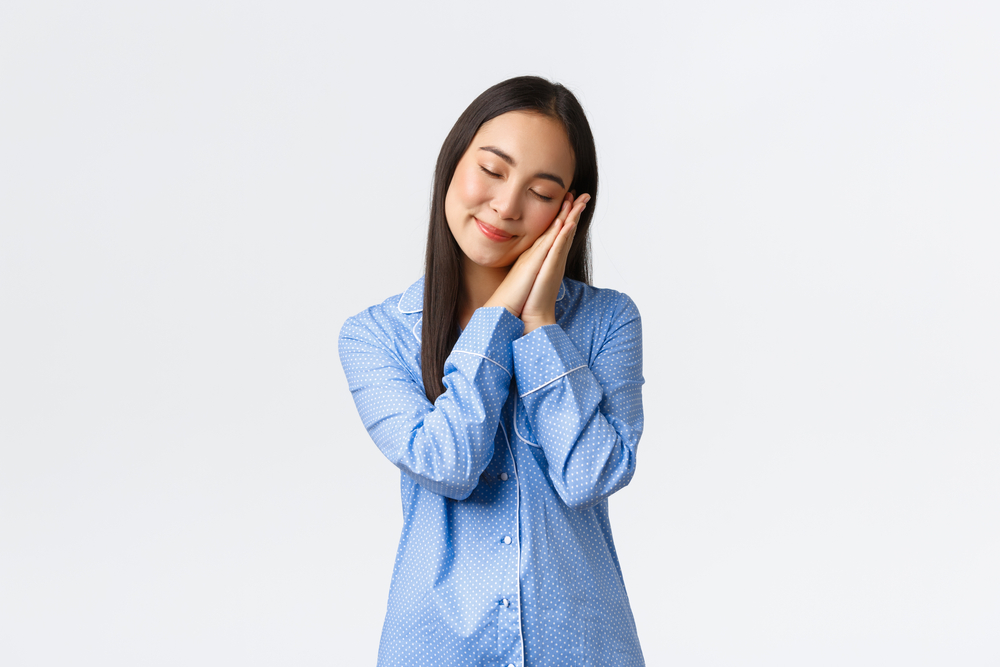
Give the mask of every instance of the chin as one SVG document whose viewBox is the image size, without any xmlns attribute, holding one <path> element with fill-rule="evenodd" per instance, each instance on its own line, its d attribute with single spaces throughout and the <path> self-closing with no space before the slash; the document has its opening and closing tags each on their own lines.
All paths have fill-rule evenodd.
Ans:
<svg viewBox="0 0 1000 667">
<path fill-rule="evenodd" d="M 499 257 L 495 255 L 489 255 L 471 254 L 465 253 L 470 261 L 480 267 L 493 269 L 506 268 L 510 267 L 513 262 L 507 261 L 505 257 Z"/>
<path fill-rule="evenodd" d="M 511 265 L 501 260 L 493 260 L 470 258 L 471 261 L 478 266 L 485 268 L 493 269 L 506 268 Z"/>
</svg>

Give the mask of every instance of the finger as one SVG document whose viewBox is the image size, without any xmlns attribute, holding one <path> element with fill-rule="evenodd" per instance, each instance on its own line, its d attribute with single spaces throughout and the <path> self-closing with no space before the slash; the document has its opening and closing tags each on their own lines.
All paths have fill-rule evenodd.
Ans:
<svg viewBox="0 0 1000 667">
<path fill-rule="evenodd" d="M 565 224 L 549 250 L 548 257 L 557 257 L 568 254 L 568 250 L 575 235 L 577 227 L 577 221 L 571 219 Z"/>
<path fill-rule="evenodd" d="M 539 271 L 564 226 L 563 220 L 569 213 L 569 205 L 565 201 L 559 214 L 542 234 L 537 237 L 531 246 L 517 258 L 515 266 L 518 270 L 529 271 L 534 275 Z"/>
<path fill-rule="evenodd" d="M 563 226 L 558 235 L 549 248 L 541 268 L 539 272 L 555 271 L 562 272 L 577 228 L 577 219 L 571 218 Z"/>
<path fill-rule="evenodd" d="M 567 219 L 578 220 L 582 214 L 590 200 L 590 194 L 585 194 L 577 198 L 569 214 Z"/>
<path fill-rule="evenodd" d="M 553 226 L 561 226 L 568 218 L 571 214 L 573 206 L 573 202 L 569 195 L 565 198 L 558 214 L 553 222 Z"/>
<path fill-rule="evenodd" d="M 559 212 L 553 222 L 553 226 L 558 226 L 560 227 L 571 214 L 573 205 L 572 201 L 568 199 L 564 199 Z"/>
<path fill-rule="evenodd" d="M 576 198 L 574 196 L 571 192 L 567 192 L 564 198 L 564 202 L 569 208 L 573 208 L 572 207 Z"/>
<path fill-rule="evenodd" d="M 547 257 L 551 252 L 552 247 L 566 226 L 566 221 L 573 216 L 573 210 L 580 200 L 574 201 L 572 193 L 566 193 L 558 214 L 549 226 L 534 242 L 531 247 L 518 258 L 516 265 L 523 267 L 527 270 L 530 265 L 536 273 L 541 268 Z"/>
<path fill-rule="evenodd" d="M 575 208 L 561 228 L 553 244 L 549 250 L 550 254 L 560 252 L 564 244 L 572 242 L 579 222 L 579 218 L 585 207 L 582 206 L 577 209 Z"/>
<path fill-rule="evenodd" d="M 549 251 L 549 255 L 562 256 L 563 261 L 568 253 L 578 227 L 579 218 L 586 206 L 586 200 L 577 205 L 567 220 Z"/>
</svg>

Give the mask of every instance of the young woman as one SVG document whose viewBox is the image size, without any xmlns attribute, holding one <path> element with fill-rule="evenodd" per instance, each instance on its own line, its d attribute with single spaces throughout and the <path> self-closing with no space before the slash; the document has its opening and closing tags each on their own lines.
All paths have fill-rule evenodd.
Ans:
<svg viewBox="0 0 1000 667">
<path fill-rule="evenodd" d="M 347 320 L 340 335 L 340 356 L 359 414 L 376 445 L 400 470 L 404 519 L 379 652 L 378 666 L 635 666 L 644 664 L 610 528 L 607 497 L 631 481 L 643 425 L 640 318 L 634 303 L 622 293 L 590 287 L 588 230 L 597 193 L 596 151 L 588 122 L 576 98 L 564 87 L 536 77 L 518 77 L 489 88 L 466 109 L 444 142 L 436 165 L 424 276 L 402 293 Z"/>
</svg>

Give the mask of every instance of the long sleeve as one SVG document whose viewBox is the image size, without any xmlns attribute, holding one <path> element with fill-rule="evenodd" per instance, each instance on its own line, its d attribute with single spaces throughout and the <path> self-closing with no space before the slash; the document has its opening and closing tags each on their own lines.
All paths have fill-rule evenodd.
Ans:
<svg viewBox="0 0 1000 667">
<path fill-rule="evenodd" d="M 590 507 L 629 483 L 635 470 L 637 445 L 643 429 L 641 320 L 637 308 L 627 296 L 619 293 L 607 331 L 589 362 L 559 325 L 541 327 L 513 343 L 513 352 L 518 391 L 536 442 L 544 451 L 550 478 L 559 496 L 571 507 Z"/>
<path fill-rule="evenodd" d="M 467 498 L 476 487 L 480 475 L 491 460 L 502 408 L 507 398 L 513 370 L 511 342 L 523 333 L 523 323 L 503 308 L 480 308 L 475 312 L 446 361 L 443 380 L 446 390 L 433 404 L 426 398 L 418 367 L 403 360 L 391 333 L 385 330 L 370 310 L 349 319 L 342 328 L 339 341 L 340 358 L 360 416 L 371 437 L 386 457 L 421 486 L 435 493 L 458 500 Z"/>
</svg>

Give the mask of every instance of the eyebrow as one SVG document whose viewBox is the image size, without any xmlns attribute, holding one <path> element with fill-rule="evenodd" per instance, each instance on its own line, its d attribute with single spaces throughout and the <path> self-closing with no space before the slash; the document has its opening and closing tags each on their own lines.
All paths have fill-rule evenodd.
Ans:
<svg viewBox="0 0 1000 667">
<path fill-rule="evenodd" d="M 516 162 L 511 156 L 495 146 L 483 146 L 478 149 L 495 154 L 512 167 L 516 167 Z M 561 187 L 565 189 L 565 185 L 562 179 L 556 174 L 544 173 L 535 174 L 535 178 L 539 178 L 552 181 L 556 183 Z"/>
</svg>

